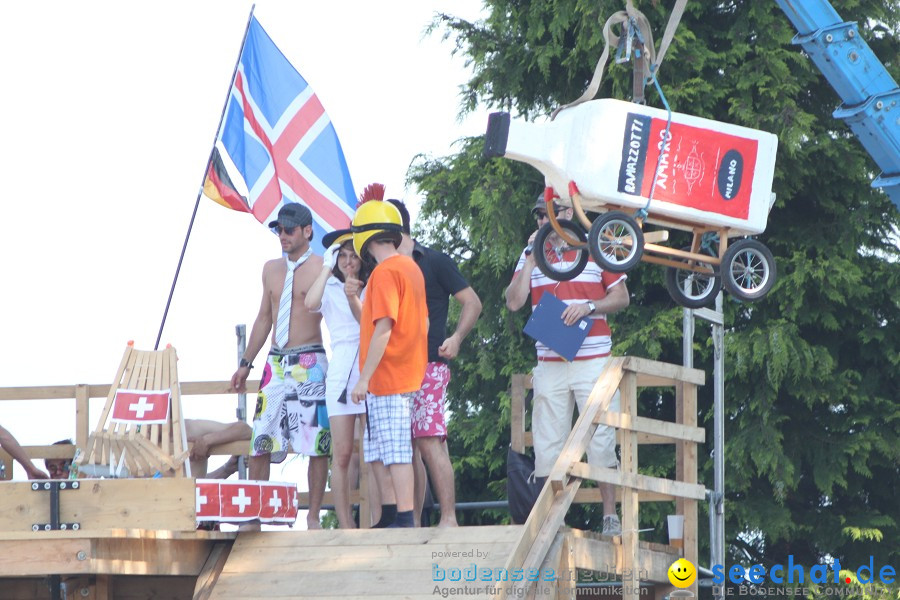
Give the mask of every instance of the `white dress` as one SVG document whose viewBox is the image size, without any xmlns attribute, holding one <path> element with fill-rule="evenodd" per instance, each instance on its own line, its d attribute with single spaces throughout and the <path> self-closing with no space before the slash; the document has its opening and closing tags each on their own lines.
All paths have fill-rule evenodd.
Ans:
<svg viewBox="0 0 900 600">
<path fill-rule="evenodd" d="M 344 284 L 332 275 L 326 282 L 320 309 L 331 337 L 331 356 L 326 377 L 326 404 L 329 417 L 344 415 L 362 414 L 366 411 L 364 403 L 356 404 L 350 399 L 350 392 L 359 379 L 359 362 L 360 328 L 352 313 L 343 288 Z M 339 401 L 343 395 L 344 402 Z"/>
</svg>

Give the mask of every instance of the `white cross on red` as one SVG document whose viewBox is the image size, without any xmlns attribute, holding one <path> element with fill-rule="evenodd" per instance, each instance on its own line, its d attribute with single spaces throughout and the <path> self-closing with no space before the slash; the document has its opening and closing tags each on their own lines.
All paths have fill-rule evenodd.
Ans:
<svg viewBox="0 0 900 600">
<path fill-rule="evenodd" d="M 137 403 L 133 403 L 129 405 L 129 410 L 136 413 L 138 419 L 142 419 L 145 413 L 153 410 L 154 406 L 152 402 L 148 402 L 149 398 L 146 396 L 140 396 Z"/>
<path fill-rule="evenodd" d="M 200 512 L 203 506 L 208 503 L 208 498 L 206 495 L 202 495 L 199 487 L 196 487 L 196 512 Z"/>
<path fill-rule="evenodd" d="M 231 500 L 232 504 L 239 507 L 239 513 L 243 514 L 246 507 L 252 503 L 252 499 L 245 494 L 244 488 L 239 488 L 238 496 L 232 496 Z"/>
<path fill-rule="evenodd" d="M 272 498 L 269 501 L 269 506 L 273 508 L 276 512 L 281 507 L 283 503 L 278 494 L 278 490 L 274 490 Z"/>
</svg>

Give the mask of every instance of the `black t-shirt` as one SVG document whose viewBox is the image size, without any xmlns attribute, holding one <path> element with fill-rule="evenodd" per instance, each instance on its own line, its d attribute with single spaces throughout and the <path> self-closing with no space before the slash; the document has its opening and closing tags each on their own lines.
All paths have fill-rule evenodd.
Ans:
<svg viewBox="0 0 900 600">
<path fill-rule="evenodd" d="M 447 337 L 447 322 L 449 307 L 449 297 L 469 287 L 468 283 L 461 274 L 453 260 L 447 255 L 442 252 L 429 248 L 415 242 L 413 253 L 413 258 L 423 273 L 426 290 L 426 302 L 429 314 L 428 349 L 428 361 L 447 363 L 447 360 L 439 356 L 438 349 Z"/>
</svg>

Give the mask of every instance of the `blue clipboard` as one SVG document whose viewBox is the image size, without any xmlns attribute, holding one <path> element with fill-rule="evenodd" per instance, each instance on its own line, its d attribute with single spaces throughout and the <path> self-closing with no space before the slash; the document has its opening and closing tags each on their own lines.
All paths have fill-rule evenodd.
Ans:
<svg viewBox="0 0 900 600">
<path fill-rule="evenodd" d="M 545 345 L 568 361 L 572 361 L 589 333 L 592 324 L 590 319 L 583 318 L 571 326 L 567 326 L 562 319 L 562 314 L 568 305 L 550 292 L 545 291 L 540 299 L 524 329 L 524 333 Z"/>
</svg>

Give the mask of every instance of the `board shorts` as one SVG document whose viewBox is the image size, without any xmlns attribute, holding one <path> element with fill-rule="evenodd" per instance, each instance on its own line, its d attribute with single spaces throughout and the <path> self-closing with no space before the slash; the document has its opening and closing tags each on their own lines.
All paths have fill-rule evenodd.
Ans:
<svg viewBox="0 0 900 600">
<path fill-rule="evenodd" d="M 331 450 L 331 438 L 327 423 L 327 412 L 325 402 L 325 384 L 328 362 L 324 349 L 321 345 L 307 345 L 285 349 L 272 349 L 267 358 L 257 398 L 251 443 L 251 456 L 271 455 L 271 463 L 281 463 L 286 456 L 289 448 L 298 453 L 313 457 L 328 456 Z"/>
<path fill-rule="evenodd" d="M 427 437 L 439 437 L 442 441 L 446 439 L 447 433 L 445 417 L 445 402 L 446 392 L 451 377 L 449 365 L 439 362 L 429 362 L 426 367 L 425 376 L 419 391 L 415 393 L 412 410 L 412 439 Z"/>
</svg>

